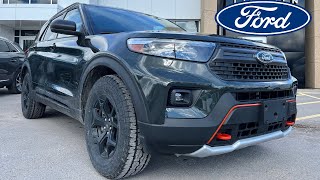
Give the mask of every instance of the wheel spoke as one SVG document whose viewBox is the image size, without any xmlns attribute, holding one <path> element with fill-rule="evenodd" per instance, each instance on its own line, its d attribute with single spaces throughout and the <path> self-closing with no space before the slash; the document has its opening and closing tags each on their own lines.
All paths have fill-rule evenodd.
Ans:
<svg viewBox="0 0 320 180">
<path fill-rule="evenodd" d="M 96 94 L 98 98 L 96 102 L 92 108 L 92 137 L 94 138 L 94 142 L 98 147 L 100 154 L 103 158 L 110 158 L 110 156 L 112 156 L 115 151 L 117 144 L 117 139 L 118 125 L 119 127 L 118 121 L 116 117 L 116 110 L 112 103 L 109 100 L 109 99 L 100 94 Z"/>
<path fill-rule="evenodd" d="M 107 146 L 116 147 L 116 142 L 117 141 L 113 140 L 112 135 L 112 133 L 109 133 L 108 136 L 107 142 Z"/>
<path fill-rule="evenodd" d="M 98 111 L 99 110 L 94 108 L 93 111 L 93 118 L 92 127 L 104 127 L 105 125 L 105 119 L 102 117 L 101 116 Z"/>
<path fill-rule="evenodd" d="M 115 114 L 115 107 L 113 105 L 110 113 L 110 115 L 112 118 Z"/>
<path fill-rule="evenodd" d="M 106 101 L 104 104 L 104 111 L 107 117 L 110 118 L 112 117 L 112 114 L 111 114 L 113 107 L 109 101 Z"/>
<path fill-rule="evenodd" d="M 108 137 L 108 135 L 107 131 L 104 131 L 97 139 L 99 144 L 99 148 L 101 155 L 103 155 L 106 149 L 106 145 Z"/>
<path fill-rule="evenodd" d="M 104 100 L 100 98 L 98 99 L 100 108 L 99 108 L 101 112 L 101 116 L 106 116 L 105 105 L 107 100 Z"/>
<path fill-rule="evenodd" d="M 118 125 L 116 120 L 115 117 L 111 117 L 110 120 L 110 125 L 111 127 L 118 128 Z"/>
</svg>

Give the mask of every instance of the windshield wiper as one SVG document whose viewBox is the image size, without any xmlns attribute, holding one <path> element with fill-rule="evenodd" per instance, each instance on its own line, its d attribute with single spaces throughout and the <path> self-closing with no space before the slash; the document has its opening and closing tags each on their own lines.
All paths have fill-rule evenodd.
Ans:
<svg viewBox="0 0 320 180">
<path fill-rule="evenodd" d="M 119 32 L 101 32 L 98 34 L 114 34 Z"/>
</svg>

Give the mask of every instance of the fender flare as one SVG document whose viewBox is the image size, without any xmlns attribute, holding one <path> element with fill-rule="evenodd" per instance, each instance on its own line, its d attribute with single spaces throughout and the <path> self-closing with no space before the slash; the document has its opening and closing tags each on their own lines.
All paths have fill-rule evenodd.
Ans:
<svg viewBox="0 0 320 180">
<path fill-rule="evenodd" d="M 22 64 L 21 69 L 21 74 L 22 72 L 21 77 L 24 77 L 27 72 L 31 75 L 30 65 L 29 65 L 28 61 L 26 61 Z"/>
<path fill-rule="evenodd" d="M 142 92 L 133 74 L 129 69 L 129 65 L 126 64 L 124 60 L 114 55 L 107 53 L 99 53 L 89 60 L 89 63 L 83 72 L 80 80 L 79 89 L 80 87 L 79 96 L 79 103 L 81 111 L 82 114 L 84 110 L 82 106 L 82 94 L 85 84 L 86 79 L 88 75 L 95 67 L 100 66 L 104 66 L 114 71 L 122 80 L 131 94 L 131 96 L 135 110 L 138 123 L 139 122 L 148 122 L 148 113 L 146 105 L 146 101 Z"/>
</svg>

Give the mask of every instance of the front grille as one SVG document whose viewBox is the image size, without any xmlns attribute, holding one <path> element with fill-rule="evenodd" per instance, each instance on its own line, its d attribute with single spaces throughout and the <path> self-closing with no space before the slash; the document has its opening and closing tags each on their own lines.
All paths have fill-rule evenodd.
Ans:
<svg viewBox="0 0 320 180">
<path fill-rule="evenodd" d="M 246 45 L 240 44 L 225 43 L 221 43 L 220 45 L 221 47 L 234 48 L 247 49 L 252 50 L 265 51 L 272 52 L 281 53 L 281 50 L 276 48 L 272 48 L 257 46 Z"/>
<path fill-rule="evenodd" d="M 260 64 L 257 62 L 229 62 L 228 60 L 222 61 L 214 60 L 216 61 L 211 62 L 210 65 L 211 70 L 217 75 L 221 78 L 225 80 L 251 81 L 264 81 L 283 80 L 287 80 L 289 77 L 289 70 L 286 64 L 272 64 L 264 65 Z"/>
<path fill-rule="evenodd" d="M 276 131 L 277 130 L 281 130 L 281 129 L 283 126 L 284 122 L 280 121 L 280 122 L 269 123 L 268 130 L 268 132 Z"/>
<path fill-rule="evenodd" d="M 247 138 L 245 137 L 256 135 L 258 133 L 259 123 L 255 122 L 250 122 L 252 123 L 243 123 L 239 125 L 238 129 L 237 138 L 241 139 L 242 138 Z"/>
<path fill-rule="evenodd" d="M 252 92 L 239 92 L 233 93 L 234 96 L 237 101 L 248 101 L 265 100 L 276 99 L 293 97 L 293 91 L 291 90 L 283 90 L 281 91 L 270 91 Z"/>
</svg>

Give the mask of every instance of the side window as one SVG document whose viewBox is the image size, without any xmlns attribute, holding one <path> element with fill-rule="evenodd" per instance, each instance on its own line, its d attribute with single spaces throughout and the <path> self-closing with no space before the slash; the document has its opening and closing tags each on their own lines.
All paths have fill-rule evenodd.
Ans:
<svg viewBox="0 0 320 180">
<path fill-rule="evenodd" d="M 72 21 L 76 23 L 76 29 L 77 31 L 81 31 L 82 29 L 83 21 L 82 23 L 81 15 L 78 9 L 74 9 L 70 11 L 69 11 L 66 15 L 64 19 L 65 20 L 67 20 Z M 68 37 L 71 35 L 58 34 L 58 38 L 64 37 Z"/>
<path fill-rule="evenodd" d="M 0 40 L 0 52 L 10 52 L 9 48 L 6 43 L 5 41 Z"/>
<path fill-rule="evenodd" d="M 50 23 L 47 28 L 47 30 L 43 38 L 41 39 L 44 41 L 46 41 L 54 39 L 57 37 L 57 33 L 52 32 L 50 27 Z M 51 21 L 51 22 L 57 19 L 62 19 L 63 17 L 62 15 L 58 17 Z"/>
<path fill-rule="evenodd" d="M 7 42 L 7 46 L 9 47 L 10 52 L 17 52 L 17 50 L 12 44 Z"/>
</svg>

